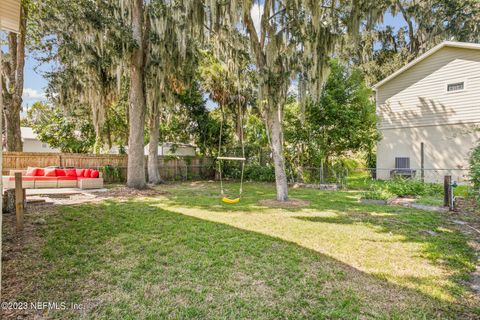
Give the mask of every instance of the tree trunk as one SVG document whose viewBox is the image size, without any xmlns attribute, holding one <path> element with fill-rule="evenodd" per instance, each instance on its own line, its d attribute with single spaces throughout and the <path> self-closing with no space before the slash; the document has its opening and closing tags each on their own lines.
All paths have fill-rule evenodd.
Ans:
<svg viewBox="0 0 480 320">
<path fill-rule="evenodd" d="M 272 106 L 265 111 L 266 121 L 269 133 L 275 172 L 275 177 L 277 196 L 277 201 L 284 201 L 288 200 L 288 189 L 287 178 L 285 168 L 285 162 L 283 150 L 283 130 L 281 120 L 281 110 L 277 107 Z"/>
<path fill-rule="evenodd" d="M 265 84 L 269 83 L 268 78 L 269 71 L 273 71 L 267 65 L 267 55 L 269 48 L 278 50 L 278 48 L 274 48 L 273 40 L 269 40 L 265 46 L 265 41 L 269 32 L 274 33 L 273 28 L 267 20 L 270 20 L 271 1 L 267 1 L 263 4 L 264 10 L 261 20 L 260 39 L 251 16 L 248 11 L 244 12 L 243 20 L 245 24 L 253 50 L 256 62 L 256 68 L 260 71 L 261 83 L 265 83 L 259 87 L 259 100 L 268 100 L 266 108 L 263 113 L 264 115 L 272 151 L 275 173 L 277 200 L 282 201 L 288 200 L 288 191 L 287 178 L 285 168 L 285 160 L 283 152 L 282 107 L 278 102 L 284 101 L 286 92 Z M 284 70 L 276 70 L 277 72 Z"/>
<path fill-rule="evenodd" d="M 133 39 L 137 42 L 137 47 L 133 49 L 130 64 L 130 78 L 129 101 L 129 136 L 127 185 L 132 188 L 141 189 L 146 187 L 144 156 L 144 137 L 145 115 L 145 109 L 146 105 L 144 89 L 144 47 L 143 26 L 143 0 L 132 0 L 132 23 Z"/>
<path fill-rule="evenodd" d="M 243 114 L 242 116 L 243 109 L 237 109 L 236 114 L 235 112 L 236 118 L 236 137 L 235 137 L 237 142 L 239 143 L 241 142 L 243 137 L 242 136 L 242 122 Z"/>
<path fill-rule="evenodd" d="M 159 184 L 162 182 L 161 177 L 159 172 L 158 161 L 158 156 L 159 134 L 159 110 L 158 106 L 152 106 L 150 117 L 149 132 L 149 150 L 147 168 L 148 166 L 148 179 L 149 183 L 154 184 Z"/>
<path fill-rule="evenodd" d="M 21 106 L 21 97 L 19 102 L 12 102 L 12 105 L 7 105 L 8 110 L 5 110 L 5 124 L 6 146 L 6 151 L 21 152 L 23 151 L 23 145 L 21 140 L 20 117 L 20 112 L 21 108 L 17 105 L 20 104 Z"/>
<path fill-rule="evenodd" d="M 18 34 L 10 33 L 8 37 L 10 57 L 9 66 L 9 76 L 10 88 L 5 88 L 10 92 L 9 96 L 5 101 L 5 121 L 6 147 L 7 151 L 23 151 L 23 147 L 21 138 L 20 121 L 20 114 L 22 106 L 22 100 L 24 81 L 25 49 L 26 28 L 27 12 L 25 6 L 22 6 L 20 20 L 20 33 Z"/>
</svg>

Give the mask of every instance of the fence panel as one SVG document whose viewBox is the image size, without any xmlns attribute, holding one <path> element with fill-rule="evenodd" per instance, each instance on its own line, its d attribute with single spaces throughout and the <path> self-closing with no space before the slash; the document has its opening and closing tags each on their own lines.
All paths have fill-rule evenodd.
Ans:
<svg viewBox="0 0 480 320">
<path fill-rule="evenodd" d="M 89 168 L 101 169 L 108 165 L 118 169 L 122 178 L 127 176 L 128 155 L 104 155 L 82 154 L 55 153 L 15 152 L 4 152 L 3 159 L 3 175 L 8 175 L 10 170 L 16 170 L 25 169 L 28 167 L 49 167 L 47 166 L 62 167 Z M 162 179 L 167 181 L 172 180 L 179 180 L 213 178 L 215 174 L 214 162 L 213 158 L 203 157 L 183 157 L 159 156 L 159 169 Z"/>
</svg>

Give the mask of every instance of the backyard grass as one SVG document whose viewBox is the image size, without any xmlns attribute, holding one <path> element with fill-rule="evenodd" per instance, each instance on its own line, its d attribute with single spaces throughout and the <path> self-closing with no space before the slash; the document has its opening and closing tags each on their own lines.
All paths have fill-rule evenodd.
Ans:
<svg viewBox="0 0 480 320">
<path fill-rule="evenodd" d="M 258 200 L 274 198 L 275 191 L 273 185 L 247 183 L 241 203 L 231 205 L 220 202 L 217 183 L 198 182 L 159 186 L 164 194 L 146 198 L 108 200 L 100 203 L 61 207 L 43 215 L 48 222 L 37 231 L 39 240 L 27 246 L 25 256 L 35 257 L 20 267 L 26 274 L 24 286 L 14 298 L 7 290 L 2 293 L 15 301 L 65 301 L 79 303 L 87 308 L 82 311 L 64 310 L 51 313 L 48 317 L 64 319 L 80 316 L 91 319 L 212 319 L 267 319 L 290 318 L 327 319 L 470 319 L 479 316 L 478 301 L 463 284 L 474 267 L 474 253 L 467 243 L 468 239 L 450 221 L 447 215 L 398 207 L 360 204 L 360 191 L 335 192 L 306 189 L 291 189 L 291 197 L 308 201 L 309 205 L 302 208 L 275 209 L 259 205 Z M 27 215 L 27 222 L 37 218 L 35 214 Z M 229 184 L 232 191 L 239 185 Z"/>
</svg>

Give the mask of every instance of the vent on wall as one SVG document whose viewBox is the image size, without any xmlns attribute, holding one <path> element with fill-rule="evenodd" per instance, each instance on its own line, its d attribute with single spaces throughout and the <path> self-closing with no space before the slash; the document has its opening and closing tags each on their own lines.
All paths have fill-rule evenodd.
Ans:
<svg viewBox="0 0 480 320">
<path fill-rule="evenodd" d="M 395 169 L 410 169 L 410 158 L 408 157 L 396 157 L 395 160 Z"/>
<path fill-rule="evenodd" d="M 447 92 L 458 91 L 464 90 L 464 82 L 455 82 L 457 83 L 453 83 L 447 84 Z"/>
</svg>

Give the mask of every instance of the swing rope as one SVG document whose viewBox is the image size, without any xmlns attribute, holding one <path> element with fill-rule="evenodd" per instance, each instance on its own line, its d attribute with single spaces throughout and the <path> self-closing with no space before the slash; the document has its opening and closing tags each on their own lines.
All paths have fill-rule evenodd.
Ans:
<svg viewBox="0 0 480 320">
<path fill-rule="evenodd" d="M 221 116 L 221 121 L 219 142 L 218 157 L 217 157 L 221 192 L 222 200 L 227 203 L 235 203 L 239 202 L 243 192 L 243 185 L 245 162 L 246 161 L 245 154 L 245 146 L 243 136 L 243 117 L 240 98 L 240 91 L 239 87 L 240 81 L 239 82 L 239 75 L 237 79 L 238 83 L 238 88 L 237 105 L 240 124 L 240 138 L 239 136 L 241 147 L 242 157 L 233 157 L 221 156 L 222 148 L 222 141 L 224 121 L 225 116 L 224 113 L 223 104 L 220 104 Z M 237 198 L 231 199 L 225 196 L 223 180 L 222 171 L 222 166 L 221 162 L 225 160 L 241 161 L 241 177 L 240 184 L 239 193 Z"/>
</svg>

